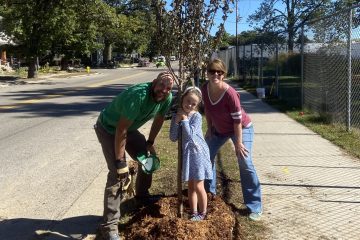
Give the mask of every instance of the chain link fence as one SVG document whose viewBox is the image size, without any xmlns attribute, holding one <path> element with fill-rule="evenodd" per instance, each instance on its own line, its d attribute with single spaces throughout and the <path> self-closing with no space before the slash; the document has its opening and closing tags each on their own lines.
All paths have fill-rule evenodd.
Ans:
<svg viewBox="0 0 360 240">
<path fill-rule="evenodd" d="M 264 88 L 266 96 L 273 96 L 285 101 L 289 106 L 301 107 L 318 113 L 330 122 L 346 126 L 347 129 L 354 128 L 360 129 L 360 4 L 352 8 L 338 11 L 331 15 L 304 24 L 300 37 L 300 42 L 295 43 L 293 51 L 289 53 L 286 44 L 271 44 L 257 43 L 233 47 L 218 53 L 219 57 L 225 61 L 229 70 L 229 76 L 237 76 L 243 81 L 257 88 Z M 238 52 L 238 61 L 236 61 L 236 52 Z"/>
<path fill-rule="evenodd" d="M 273 96 L 286 101 L 290 106 L 301 107 L 301 94 L 299 94 L 301 90 L 301 69 L 300 44 L 296 44 L 291 55 L 288 54 L 288 48 L 286 44 L 277 44 L 253 43 L 246 45 L 240 45 L 237 50 L 236 47 L 231 47 L 225 51 L 219 51 L 218 56 L 225 61 L 229 69 L 229 77 L 240 77 L 240 79 L 248 84 L 257 88 L 262 88 L 265 92 L 265 96 Z M 238 52 L 238 68 L 236 65 L 236 49 Z"/>
<path fill-rule="evenodd" d="M 360 128 L 360 37 L 359 20 L 356 13 L 359 7 L 358 6 L 351 9 L 347 9 L 321 19 L 318 19 L 304 25 L 303 30 L 303 36 L 307 36 L 312 43 L 308 43 L 304 44 L 303 55 L 303 107 L 319 113 L 325 117 L 331 122 L 343 125 L 349 130 L 352 127 Z"/>
</svg>

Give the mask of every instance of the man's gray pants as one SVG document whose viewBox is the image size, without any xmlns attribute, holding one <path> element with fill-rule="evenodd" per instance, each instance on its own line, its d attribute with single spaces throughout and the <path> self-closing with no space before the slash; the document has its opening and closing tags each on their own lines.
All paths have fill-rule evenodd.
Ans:
<svg viewBox="0 0 360 240">
<path fill-rule="evenodd" d="M 94 127 L 99 141 L 101 143 L 102 149 L 107 163 L 108 171 L 107 180 L 104 195 L 104 206 L 103 219 L 102 230 L 106 232 L 118 232 L 118 223 L 120 216 L 120 205 L 121 197 L 118 190 L 120 189 L 121 184 L 118 178 L 115 163 L 116 160 L 115 155 L 115 136 L 106 131 L 98 121 Z M 128 132 L 127 135 L 126 147 L 125 148 L 127 153 L 135 160 L 137 155 L 142 153 L 146 153 L 146 137 L 139 132 L 137 131 Z M 139 197 L 145 196 L 149 194 L 148 190 L 151 186 L 152 179 L 152 175 L 144 173 L 139 166 L 135 187 L 136 196 Z"/>
</svg>

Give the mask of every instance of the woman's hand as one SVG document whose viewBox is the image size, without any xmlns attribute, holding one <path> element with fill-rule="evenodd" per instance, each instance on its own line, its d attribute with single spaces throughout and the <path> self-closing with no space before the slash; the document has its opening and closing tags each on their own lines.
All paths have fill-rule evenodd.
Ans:
<svg viewBox="0 0 360 240">
<path fill-rule="evenodd" d="M 205 139 L 210 139 L 212 136 L 212 129 L 210 128 L 208 128 L 205 134 Z"/>
<path fill-rule="evenodd" d="M 238 158 L 245 159 L 248 155 L 249 152 L 243 144 L 244 143 L 238 143 L 240 144 L 236 144 L 235 147 L 236 154 Z"/>
</svg>

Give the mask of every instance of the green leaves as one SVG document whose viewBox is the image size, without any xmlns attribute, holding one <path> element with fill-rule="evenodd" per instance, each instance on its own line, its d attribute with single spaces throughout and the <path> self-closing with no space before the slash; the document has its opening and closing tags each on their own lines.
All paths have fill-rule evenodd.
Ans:
<svg viewBox="0 0 360 240">
<path fill-rule="evenodd" d="M 311 19 L 316 16 L 325 12 L 329 11 L 331 0 L 313 0 L 293 1 L 289 1 L 281 0 L 283 1 L 271 0 L 264 0 L 261 4 L 258 10 L 248 18 L 248 22 L 259 30 L 263 32 L 271 32 L 286 33 L 288 38 L 288 47 L 289 51 L 293 51 L 294 40 L 297 36 L 302 23 Z"/>
</svg>

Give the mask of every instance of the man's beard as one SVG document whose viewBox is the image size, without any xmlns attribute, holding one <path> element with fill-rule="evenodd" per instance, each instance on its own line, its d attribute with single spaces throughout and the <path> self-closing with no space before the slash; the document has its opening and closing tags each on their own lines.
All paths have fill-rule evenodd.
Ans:
<svg viewBox="0 0 360 240">
<path fill-rule="evenodd" d="M 168 94 L 164 94 L 159 91 L 159 92 L 162 96 L 163 97 L 159 98 L 157 93 L 156 93 L 154 89 L 152 91 L 152 96 L 153 100 L 157 103 L 164 101 L 165 101 L 166 97 L 167 99 Z"/>
</svg>

